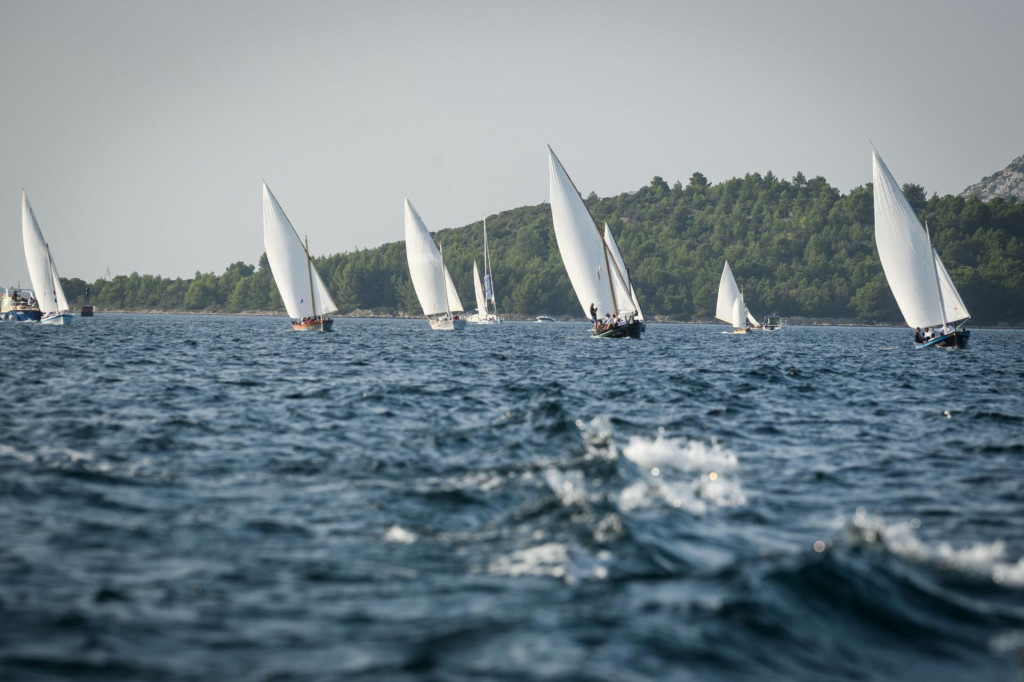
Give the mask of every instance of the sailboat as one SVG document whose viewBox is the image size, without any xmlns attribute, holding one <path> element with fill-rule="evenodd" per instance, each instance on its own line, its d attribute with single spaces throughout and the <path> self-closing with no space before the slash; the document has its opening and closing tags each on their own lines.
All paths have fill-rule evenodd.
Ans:
<svg viewBox="0 0 1024 682">
<path fill-rule="evenodd" d="M 739 334 L 745 333 L 752 328 L 757 328 L 761 326 L 746 306 L 743 294 L 738 286 L 727 261 L 726 260 L 721 277 L 716 308 L 716 318 L 724 322 L 730 323 L 734 327 L 733 332 Z"/>
<path fill-rule="evenodd" d="M 43 235 L 26 195 L 23 190 L 22 200 L 23 245 L 30 276 L 41 315 L 40 324 L 61 325 L 70 323 L 72 319 L 50 248 Z"/>
<path fill-rule="evenodd" d="M 334 319 L 324 316 L 336 311 L 337 307 L 313 264 L 308 248 L 308 238 L 304 243 L 299 237 L 280 205 L 264 180 L 263 185 L 263 208 L 264 244 L 271 270 L 283 302 L 290 317 L 292 329 L 296 331 L 331 331 Z"/>
<path fill-rule="evenodd" d="M 934 336 L 915 343 L 918 348 L 937 346 L 959 348 L 966 348 L 971 333 L 963 328 L 970 315 L 931 241 L 927 225 L 923 227 L 878 152 L 873 148 L 873 177 L 875 238 L 880 260 L 889 285 L 907 325 L 912 328 L 934 330 Z"/>
<path fill-rule="evenodd" d="M 484 261 L 484 276 L 481 282 L 480 272 L 476 261 L 474 259 L 474 288 L 477 307 L 477 312 L 466 317 L 468 322 L 476 324 L 501 324 L 501 319 L 496 312 L 496 303 L 487 238 L 486 216 L 483 221 Z M 489 304 L 493 304 L 494 311 L 492 314 Z"/>
<path fill-rule="evenodd" d="M 405 236 L 407 256 L 412 282 L 424 314 L 433 330 L 450 331 L 464 329 L 467 322 L 457 314 L 463 312 L 463 307 L 443 260 L 443 251 L 438 248 L 422 220 L 406 196 L 404 200 L 405 216 Z"/>
<path fill-rule="evenodd" d="M 586 317 L 594 323 L 593 335 L 607 338 L 640 338 L 645 326 L 634 297 L 635 293 L 627 271 L 609 232 L 603 237 L 580 194 L 557 157 L 549 146 L 549 172 L 551 209 L 557 244 L 571 283 Z"/>
</svg>

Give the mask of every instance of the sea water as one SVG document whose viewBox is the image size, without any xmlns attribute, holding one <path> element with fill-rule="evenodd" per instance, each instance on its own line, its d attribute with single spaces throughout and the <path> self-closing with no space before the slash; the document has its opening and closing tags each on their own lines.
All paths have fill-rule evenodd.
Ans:
<svg viewBox="0 0 1024 682">
<path fill-rule="evenodd" d="M 100 314 L 62 328 L 0 323 L 2 422 L 0 456 L 0 680 L 1015 680 L 1024 667 L 1024 332 L 977 329 L 967 350 L 915 350 L 907 329 L 786 327 L 779 333 L 727 334 L 724 326 L 650 324 L 642 341 L 590 339 L 585 323 L 511 323 L 432 333 L 424 320 L 336 320 L 333 333 L 292 333 L 285 318 Z"/>
</svg>

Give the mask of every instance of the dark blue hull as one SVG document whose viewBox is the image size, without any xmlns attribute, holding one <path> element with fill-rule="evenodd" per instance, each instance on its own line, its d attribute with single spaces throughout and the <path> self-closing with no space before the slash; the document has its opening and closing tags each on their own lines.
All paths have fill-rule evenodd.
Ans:
<svg viewBox="0 0 1024 682">
<path fill-rule="evenodd" d="M 920 344 L 915 344 L 915 348 L 919 348 L 939 347 L 965 349 L 969 340 L 971 332 L 966 330 L 961 331 L 955 331 L 951 333 L 942 335 Z"/>
</svg>

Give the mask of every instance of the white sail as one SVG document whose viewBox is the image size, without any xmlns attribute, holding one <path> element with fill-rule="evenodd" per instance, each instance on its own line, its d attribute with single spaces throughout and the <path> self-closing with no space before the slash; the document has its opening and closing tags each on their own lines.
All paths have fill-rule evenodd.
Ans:
<svg viewBox="0 0 1024 682">
<path fill-rule="evenodd" d="M 731 315 L 731 323 L 734 328 L 742 328 L 744 324 L 743 310 L 744 306 L 742 299 L 742 295 L 734 300 Z"/>
<path fill-rule="evenodd" d="M 57 312 L 67 312 L 69 308 L 65 297 L 56 265 L 52 257 L 52 252 L 48 249 L 49 260 L 51 277 L 53 282 L 56 302 Z"/>
<path fill-rule="evenodd" d="M 760 327 L 761 323 L 753 316 L 749 310 L 745 308 L 746 312 L 747 319 L 752 327 Z"/>
<path fill-rule="evenodd" d="M 726 261 L 721 275 L 716 308 L 716 319 L 732 324 L 735 328 L 743 326 L 743 308 L 740 308 L 739 319 L 738 323 L 735 313 L 735 303 L 741 300 L 741 294 L 727 261 Z"/>
<path fill-rule="evenodd" d="M 476 303 L 478 309 L 477 314 L 482 317 L 487 315 L 487 301 L 476 261 L 474 261 L 473 274 Z"/>
<path fill-rule="evenodd" d="M 953 283 L 947 270 L 933 247 L 933 254 L 941 287 L 942 299 L 946 321 L 950 322 L 968 318 L 970 315 L 957 290 Z"/>
<path fill-rule="evenodd" d="M 611 265 L 613 272 L 613 281 L 616 291 L 616 299 L 621 310 L 629 307 L 622 301 L 630 301 L 631 309 L 637 312 L 636 320 L 644 321 L 644 317 L 637 298 L 636 292 L 616 242 L 606 222 L 604 228 L 604 240 L 611 258 Z"/>
<path fill-rule="evenodd" d="M 69 310 L 50 251 L 26 195 L 23 190 L 22 199 L 23 244 L 27 264 L 35 295 L 40 311 L 44 314 L 62 313 Z"/>
<path fill-rule="evenodd" d="M 448 271 L 443 266 L 440 254 L 424 223 L 407 198 L 405 198 L 405 236 L 407 256 L 412 282 L 423 311 L 427 316 L 451 312 L 462 312 L 463 308 Z"/>
<path fill-rule="evenodd" d="M 617 314 L 622 307 L 617 305 L 612 293 L 608 269 L 609 260 L 601 235 L 579 193 L 554 153 L 549 147 L 550 200 L 556 241 L 570 280 L 585 316 L 589 319 L 591 303 L 596 305 L 599 319 L 607 313 Z"/>
<path fill-rule="evenodd" d="M 312 263 L 304 245 L 265 181 L 263 187 L 263 210 L 264 244 L 271 270 L 289 316 L 295 320 L 315 315 L 325 315 L 336 311 L 337 307 Z"/>
<path fill-rule="evenodd" d="M 873 178 L 875 237 L 880 260 L 890 287 L 907 324 L 910 328 L 935 326 L 943 323 L 943 311 L 946 311 L 946 323 L 966 319 L 969 315 L 938 256 L 933 254 L 932 246 L 926 233 L 892 175 L 877 152 L 873 150 Z M 942 292 L 943 297 L 950 296 L 944 307 L 940 300 L 939 283 L 945 276 Z"/>
</svg>

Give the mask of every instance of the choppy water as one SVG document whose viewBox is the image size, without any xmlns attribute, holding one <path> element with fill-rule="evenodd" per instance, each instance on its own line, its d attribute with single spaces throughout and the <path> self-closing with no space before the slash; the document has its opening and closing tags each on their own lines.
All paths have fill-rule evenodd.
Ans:
<svg viewBox="0 0 1024 682">
<path fill-rule="evenodd" d="M 590 340 L 583 324 L 514 323 L 457 334 L 431 333 L 423 321 L 337 320 L 334 334 L 296 334 L 279 318 L 101 315 L 63 329 L 1 323 L 3 423 L 0 463 L 0 679 L 12 680 L 1017 680 L 1024 663 L 1024 332 L 977 330 L 967 351 L 914 351 L 905 329 L 792 328 L 736 338 L 713 326 L 650 325 L 643 341 Z"/>
</svg>

